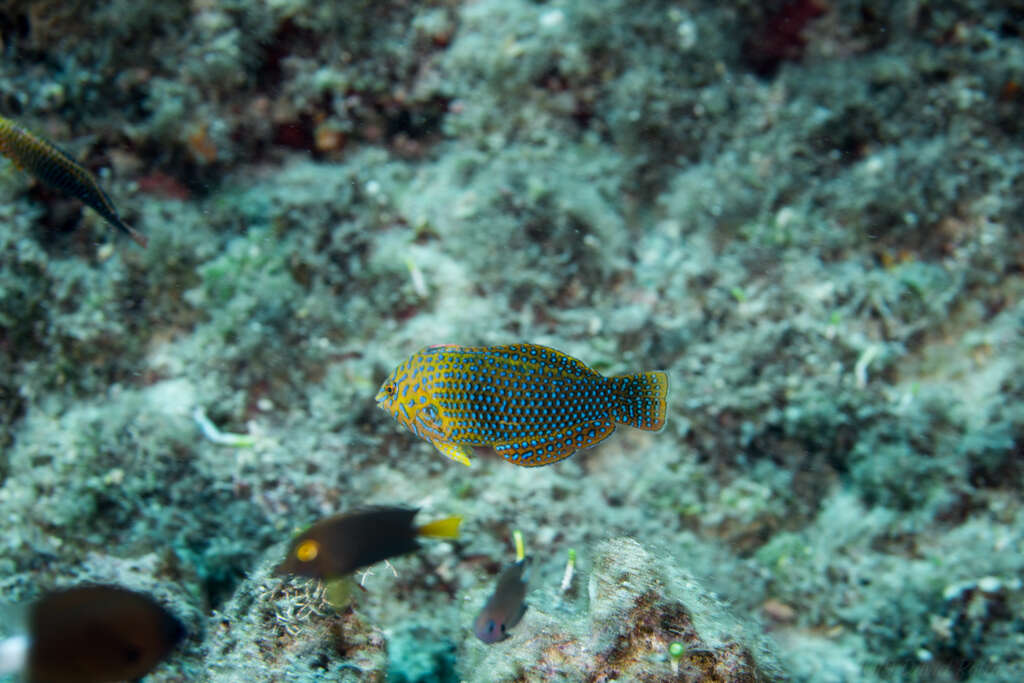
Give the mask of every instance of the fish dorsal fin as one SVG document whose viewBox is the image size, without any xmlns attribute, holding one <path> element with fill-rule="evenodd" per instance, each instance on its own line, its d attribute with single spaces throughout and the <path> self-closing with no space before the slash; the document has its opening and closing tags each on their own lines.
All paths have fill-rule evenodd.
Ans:
<svg viewBox="0 0 1024 683">
<path fill-rule="evenodd" d="M 493 446 L 495 451 L 514 464 L 530 467 L 548 465 L 569 457 L 578 450 L 589 448 L 604 440 L 614 432 L 615 424 L 608 420 L 595 420 L 576 425 L 541 438 L 527 438 Z"/>
<path fill-rule="evenodd" d="M 523 363 L 540 366 L 542 373 L 581 380 L 592 379 L 603 379 L 598 372 L 581 361 L 565 353 L 549 347 L 528 343 L 522 343 L 495 348 L 493 351 L 498 354 L 509 354 Z M 489 350 L 485 346 L 483 350 Z"/>
</svg>

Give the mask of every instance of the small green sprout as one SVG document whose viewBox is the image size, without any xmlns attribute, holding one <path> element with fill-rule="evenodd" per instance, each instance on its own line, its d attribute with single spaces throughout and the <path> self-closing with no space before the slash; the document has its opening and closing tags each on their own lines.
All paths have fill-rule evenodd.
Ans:
<svg viewBox="0 0 1024 683">
<path fill-rule="evenodd" d="M 568 548 L 568 558 L 560 588 L 561 592 L 564 593 L 570 588 L 574 572 L 574 568 L 576 559 L 576 552 L 574 548 Z"/>
<path fill-rule="evenodd" d="M 196 407 L 193 412 L 193 418 L 206 438 L 216 444 L 232 446 L 237 448 L 252 447 L 255 443 L 255 438 L 247 434 L 239 434 L 224 432 L 220 431 L 208 418 L 202 408 Z"/>
<path fill-rule="evenodd" d="M 855 365 L 854 372 L 856 384 L 858 388 L 864 388 L 868 381 L 868 368 L 873 360 L 880 356 L 883 349 L 880 344 L 870 344 L 861 353 Z"/>
<path fill-rule="evenodd" d="M 682 642 L 674 641 L 669 646 L 668 650 L 671 662 L 673 674 L 678 674 L 679 664 L 680 661 L 686 652 L 686 647 Z"/>
<path fill-rule="evenodd" d="M 520 530 L 516 529 L 513 532 L 516 554 L 516 561 L 522 561 L 525 555 L 523 537 Z"/>
<path fill-rule="evenodd" d="M 421 297 L 426 297 L 429 292 L 423 272 L 412 258 L 406 257 L 404 260 L 406 267 L 409 272 L 413 288 L 417 295 Z"/>
</svg>

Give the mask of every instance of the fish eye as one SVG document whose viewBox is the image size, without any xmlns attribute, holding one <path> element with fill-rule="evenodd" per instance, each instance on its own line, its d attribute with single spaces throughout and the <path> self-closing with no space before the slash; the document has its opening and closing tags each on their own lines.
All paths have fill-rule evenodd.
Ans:
<svg viewBox="0 0 1024 683">
<path fill-rule="evenodd" d="M 309 562 L 315 559 L 319 553 L 319 543 L 310 539 L 303 542 L 296 548 L 295 553 L 297 559 L 303 562 Z"/>
<path fill-rule="evenodd" d="M 390 383 L 386 385 L 385 389 L 386 393 L 390 396 L 394 395 L 396 391 L 396 386 L 392 383 Z"/>
</svg>

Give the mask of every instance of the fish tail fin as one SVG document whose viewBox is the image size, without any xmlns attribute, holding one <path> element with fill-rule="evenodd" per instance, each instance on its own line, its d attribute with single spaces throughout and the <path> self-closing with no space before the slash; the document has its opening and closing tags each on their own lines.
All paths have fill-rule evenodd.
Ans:
<svg viewBox="0 0 1024 683">
<path fill-rule="evenodd" d="M 115 215 L 112 217 L 105 215 L 103 217 L 118 229 L 126 234 L 142 248 L 146 248 L 148 243 L 148 238 L 141 233 L 125 224 L 120 218 Z"/>
<path fill-rule="evenodd" d="M 112 202 L 105 192 L 91 178 L 88 187 L 89 192 L 80 198 L 90 206 L 110 224 L 126 234 L 143 248 L 147 247 L 148 241 L 147 237 L 129 226 L 121 219 Z"/>
<path fill-rule="evenodd" d="M 143 248 L 146 248 L 148 244 L 148 239 L 145 235 L 125 225 L 123 227 L 127 232 L 130 237 L 140 246 Z"/>
<path fill-rule="evenodd" d="M 417 531 L 419 535 L 444 539 L 455 539 L 459 537 L 458 529 L 463 517 L 460 516 L 452 516 L 425 524 L 419 527 Z"/>
<path fill-rule="evenodd" d="M 610 378 L 619 401 L 619 405 L 613 416 L 615 422 L 628 425 L 640 429 L 650 431 L 658 431 L 664 426 L 666 417 L 668 382 L 666 372 L 654 371 L 617 376 Z"/>
<path fill-rule="evenodd" d="M 109 214 L 105 212 L 100 212 L 104 219 L 119 230 L 126 234 L 142 248 L 146 248 L 148 243 L 148 238 L 144 235 L 126 224 L 115 214 Z"/>
</svg>

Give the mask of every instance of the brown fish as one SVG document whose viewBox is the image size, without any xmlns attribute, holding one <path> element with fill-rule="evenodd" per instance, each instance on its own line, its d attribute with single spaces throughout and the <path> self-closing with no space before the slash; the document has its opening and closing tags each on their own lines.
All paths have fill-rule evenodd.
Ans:
<svg viewBox="0 0 1024 683">
<path fill-rule="evenodd" d="M 128 235 L 143 248 L 147 246 L 147 238 L 124 223 L 110 199 L 100 187 L 95 177 L 69 155 L 47 140 L 31 132 L 12 121 L 0 116 L 0 153 L 9 158 L 20 168 L 24 169 L 49 186 L 75 197 L 93 209 L 110 224 Z"/>
<path fill-rule="evenodd" d="M 287 558 L 273 570 L 276 575 L 292 574 L 321 579 L 334 579 L 389 558 L 415 551 L 420 546 L 416 537 L 457 538 L 461 517 L 450 517 L 417 527 L 412 524 L 418 510 L 414 508 L 380 506 L 358 510 L 329 517 L 317 522 L 293 539 Z"/>
<path fill-rule="evenodd" d="M 481 641 L 488 644 L 502 641 L 508 637 L 508 631 L 519 623 L 527 608 L 525 601 L 528 582 L 528 570 L 532 558 L 528 556 L 509 565 L 499 576 L 495 590 L 476 618 L 474 624 L 474 632 Z"/>
<path fill-rule="evenodd" d="M 112 585 L 88 585 L 59 590 L 48 594 L 31 606 L 28 614 L 29 644 L 25 678 L 30 683 L 96 683 L 137 679 L 151 671 L 185 637 L 185 629 L 179 620 L 149 596 Z"/>
</svg>

